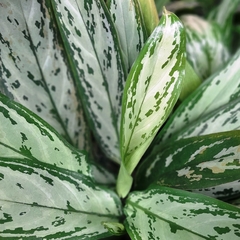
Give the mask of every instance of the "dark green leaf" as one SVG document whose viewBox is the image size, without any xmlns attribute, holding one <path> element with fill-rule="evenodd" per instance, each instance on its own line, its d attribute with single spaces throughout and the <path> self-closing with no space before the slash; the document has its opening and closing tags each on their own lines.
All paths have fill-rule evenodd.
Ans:
<svg viewBox="0 0 240 240">
<path fill-rule="evenodd" d="M 211 240 L 237 240 L 240 236 L 240 209 L 215 199 L 204 196 L 199 194 L 195 194 L 183 191 L 155 185 L 150 187 L 150 188 L 143 192 L 133 192 L 126 201 L 125 212 L 127 216 L 125 226 L 127 231 L 133 240 L 150 239 L 158 240 L 162 239 L 181 240 L 202 240 L 206 239 Z"/>
</svg>

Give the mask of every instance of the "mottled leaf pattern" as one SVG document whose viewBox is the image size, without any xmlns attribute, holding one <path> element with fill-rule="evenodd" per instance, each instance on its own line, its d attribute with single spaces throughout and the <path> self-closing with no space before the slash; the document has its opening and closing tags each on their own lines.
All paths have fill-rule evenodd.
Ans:
<svg viewBox="0 0 240 240">
<path fill-rule="evenodd" d="M 237 196 L 240 196 L 240 180 L 238 180 L 232 182 L 223 184 L 208 188 L 204 188 L 200 189 L 192 190 L 192 192 L 203 194 L 212 197 L 226 200 L 231 199 L 232 199 Z"/>
<path fill-rule="evenodd" d="M 155 30 L 147 41 L 131 70 L 127 80 L 123 98 L 123 109 L 121 129 L 122 170 L 126 172 L 130 175 L 134 169 L 156 134 L 158 130 L 167 118 L 179 96 L 181 89 L 182 79 L 184 75 L 185 65 L 185 37 L 184 30 L 180 22 L 176 16 L 166 11 L 160 22 L 159 26 Z M 123 177 L 120 173 L 117 189 L 121 192 L 120 187 L 128 184 L 120 183 Z"/>
<path fill-rule="evenodd" d="M 220 131 L 222 132 L 240 129 L 240 98 L 236 98 L 236 99 L 232 101 L 225 105 L 224 105 L 217 109 L 194 121 L 190 124 L 181 130 L 171 138 L 172 142 L 174 140 L 178 140 L 195 136 L 205 135 L 213 133 L 216 133 Z"/>
<path fill-rule="evenodd" d="M 204 80 L 219 69 L 226 63 L 230 56 L 229 52 L 227 48 L 223 42 L 222 32 L 218 26 L 211 23 L 197 16 L 193 15 L 183 15 L 181 19 L 186 28 L 186 42 L 187 58 L 190 63 L 193 67 L 197 74 Z"/>
<path fill-rule="evenodd" d="M 184 189 L 194 189 L 211 187 L 235 181 L 239 179 L 240 163 L 240 131 L 229 131 L 231 132 L 226 132 L 198 137 L 194 137 L 180 140 L 171 143 L 164 148 L 160 148 L 158 153 L 154 157 L 150 154 L 148 157 L 139 168 L 136 178 L 138 187 L 144 188 L 152 183 L 157 181 L 159 184 Z"/>
<path fill-rule="evenodd" d="M 155 185 L 150 187 L 150 188 L 143 192 L 133 192 L 126 201 L 125 212 L 127 216 L 125 224 L 126 229 L 132 239 L 136 240 L 145 239 L 152 239 L 156 240 L 160 239 L 183 240 L 191 240 L 189 239 L 200 240 L 206 239 L 213 240 L 226 240 L 230 239 L 235 240 L 239 239 L 240 235 L 240 210 L 232 206 L 215 199 L 204 196 L 199 194 L 195 194 L 183 191 Z"/>
<path fill-rule="evenodd" d="M 8 160 L 0 158 L 0 223 L 0 234 L 1 238 L 21 239 L 29 238 L 34 239 L 38 238 L 45 239 L 98 239 L 105 236 L 106 237 L 110 235 L 101 222 L 118 222 L 121 215 L 121 204 L 119 199 L 115 193 L 109 190 L 99 187 L 88 178 L 83 175 L 48 165 L 43 163 L 25 160 Z"/>
<path fill-rule="evenodd" d="M 61 138 L 59 134 L 50 126 L 36 115 L 31 112 L 20 105 L 15 103 L 0 93 L 0 121 L 1 125 L 0 130 L 0 158 L 9 158 L 14 159 L 16 158 L 27 159 L 31 161 L 39 161 L 49 163 L 57 166 L 63 168 L 79 172 L 87 175 L 91 175 L 91 166 L 87 159 L 86 153 L 78 151 Z"/>
<path fill-rule="evenodd" d="M 66 54 L 63 49 L 50 7 L 50 1 L 25 1 L 21 0 L 17 1 L 11 1 L 1 0 L 0 11 L 1 18 L 0 25 L 0 91 L 1 92 L 30 109 L 37 114 L 51 125 L 71 143 L 80 149 L 84 149 L 88 148 L 87 138 L 87 131 L 80 101 L 77 99 L 75 87 L 66 60 Z"/>
<path fill-rule="evenodd" d="M 92 128 L 99 143 L 107 156 L 117 162 L 120 162 L 119 141 L 119 134 L 121 110 L 122 93 L 125 82 L 125 73 L 121 56 L 117 35 L 109 13 L 104 3 L 99 0 L 92 1 L 82 0 L 53 0 L 53 5 L 56 17 L 68 55 L 72 68 L 89 121 Z"/>
<path fill-rule="evenodd" d="M 143 21 L 141 11 L 138 0 L 129 0 L 125 1 L 119 0 L 111 0 L 110 3 L 109 9 L 111 13 L 113 21 L 116 27 L 120 41 L 122 49 L 124 60 L 126 67 L 126 69 L 130 69 L 132 65 L 136 59 L 146 40 L 147 36 L 146 30 Z"/>
<path fill-rule="evenodd" d="M 209 114 L 216 109 L 222 107 L 226 104 L 235 99 L 239 98 L 240 94 L 240 80 L 239 76 L 240 72 L 240 50 L 238 50 L 229 63 L 222 70 L 215 74 L 206 81 L 191 95 L 181 104 L 168 121 L 168 122 L 160 133 L 157 137 L 153 145 L 157 147 L 160 142 L 165 142 L 177 133 L 177 132 L 186 127 L 191 123 L 203 117 L 207 114 Z"/>
</svg>

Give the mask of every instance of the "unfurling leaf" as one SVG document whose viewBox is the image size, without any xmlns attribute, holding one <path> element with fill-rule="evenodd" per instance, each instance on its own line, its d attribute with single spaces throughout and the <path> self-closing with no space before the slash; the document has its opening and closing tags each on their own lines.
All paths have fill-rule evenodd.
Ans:
<svg viewBox="0 0 240 240">
<path fill-rule="evenodd" d="M 126 173 L 130 176 L 136 166 L 144 153 L 152 141 L 157 132 L 169 115 L 180 94 L 182 81 L 185 71 L 185 36 L 184 29 L 178 18 L 173 14 L 165 11 L 159 25 L 154 31 L 144 46 L 133 66 L 129 74 L 124 91 L 123 100 L 122 120 L 120 133 L 121 153 L 122 161 L 121 166 L 122 172 Z M 126 196 L 131 186 L 131 181 L 127 182 L 120 171 L 117 186 L 118 193 L 122 196 Z"/>
</svg>

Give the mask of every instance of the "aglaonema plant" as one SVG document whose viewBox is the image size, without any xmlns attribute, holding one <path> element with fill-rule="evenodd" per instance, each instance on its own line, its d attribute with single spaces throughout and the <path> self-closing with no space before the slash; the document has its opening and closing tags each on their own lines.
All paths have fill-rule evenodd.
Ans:
<svg viewBox="0 0 240 240">
<path fill-rule="evenodd" d="M 206 30 L 202 36 L 197 30 L 204 20 L 191 27 L 185 16 L 182 21 L 174 14 L 163 8 L 162 16 L 158 24 L 154 1 L 146 1 L 143 8 L 143 1 L 133 0 L 58 0 L 44 1 L 24 0 L 14 1 L 0 0 L 0 142 L 0 239 L 126 239 L 240 239 L 240 211 L 238 207 L 240 191 L 239 175 L 240 163 L 239 99 L 240 95 L 240 49 L 231 56 L 220 27 L 219 16 L 223 11 L 224 4 L 215 9 L 209 18 L 215 23 L 204 22 Z M 199 49 L 204 48 L 206 56 L 216 41 L 222 46 L 217 50 L 219 55 L 226 56 L 227 50 L 229 60 L 216 61 L 213 53 L 208 60 L 215 68 L 208 72 L 209 77 L 205 79 L 197 62 L 202 63 L 201 55 L 193 55 L 192 45 Z M 229 10 L 225 19 L 230 19 L 234 12 Z M 150 16 L 153 10 L 155 17 Z"/>
</svg>

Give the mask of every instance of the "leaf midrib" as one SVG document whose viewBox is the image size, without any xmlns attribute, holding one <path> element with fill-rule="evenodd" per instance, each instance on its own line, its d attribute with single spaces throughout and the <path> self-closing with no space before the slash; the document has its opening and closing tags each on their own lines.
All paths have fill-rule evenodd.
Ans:
<svg viewBox="0 0 240 240">
<path fill-rule="evenodd" d="M 176 222 L 171 221 L 159 216 L 159 215 L 156 214 L 141 206 L 135 202 L 133 202 L 130 200 L 129 200 L 126 202 L 136 209 L 140 209 L 142 211 L 147 215 L 151 215 L 154 216 L 154 217 L 166 222 L 172 225 L 174 225 L 178 227 L 180 228 L 178 229 L 181 229 L 191 233 L 195 235 L 203 238 L 204 239 L 208 239 L 206 240 L 210 239 L 208 238 L 207 237 L 193 231 L 189 229 L 188 229 L 185 227 L 175 223 Z"/>
<path fill-rule="evenodd" d="M 32 203 L 33 204 L 28 203 L 24 203 L 16 201 L 12 201 L 0 198 L 0 202 L 1 201 L 9 203 L 16 204 L 25 205 L 33 207 L 44 208 L 55 210 L 64 211 L 75 213 L 85 214 L 90 215 L 102 217 L 107 217 L 115 219 L 121 219 L 122 217 L 121 215 L 117 216 L 118 215 L 108 214 L 104 214 L 93 212 L 89 212 L 81 210 L 71 209 L 67 209 L 60 208 L 49 206 L 40 205 Z"/>
<path fill-rule="evenodd" d="M 31 33 L 29 30 L 25 16 L 22 8 L 22 4 L 21 3 L 21 8 L 22 14 L 24 18 L 25 23 L 27 31 L 29 35 L 29 39 L 30 47 L 31 48 L 33 53 L 36 60 L 37 65 L 42 79 L 43 80 L 44 88 L 46 91 L 48 95 L 52 105 L 55 111 L 55 112 L 57 119 L 57 120 L 60 124 L 65 134 L 64 135 L 65 139 L 72 145 L 73 145 L 73 143 L 69 134 L 63 122 L 62 118 L 61 118 L 55 103 L 53 100 L 52 95 L 51 97 L 50 91 L 46 83 L 46 80 L 42 71 L 41 66 L 39 63 L 38 57 L 35 50 L 34 50 L 35 48 L 32 40 Z M 56 27 L 57 29 L 57 24 Z"/>
</svg>

